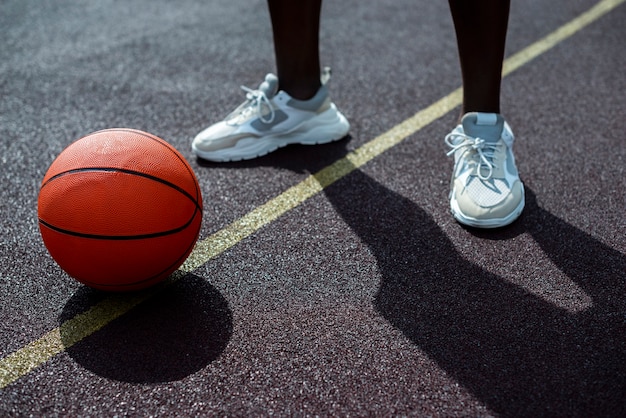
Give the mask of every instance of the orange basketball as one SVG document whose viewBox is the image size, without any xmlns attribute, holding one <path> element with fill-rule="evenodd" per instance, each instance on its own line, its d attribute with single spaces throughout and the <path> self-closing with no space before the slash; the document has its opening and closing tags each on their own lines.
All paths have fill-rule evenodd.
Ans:
<svg viewBox="0 0 626 418">
<path fill-rule="evenodd" d="M 181 154 L 165 141 L 149 133 L 130 129 L 109 129 L 90 134 L 71 144 L 53 161 L 42 182 L 38 200 L 39 226 L 43 240 L 52 257 L 71 276 L 90 287 L 112 291 L 125 291 L 142 289 L 164 280 L 182 264 L 194 247 L 201 225 L 203 207 L 200 187 L 191 167 Z"/>
</svg>

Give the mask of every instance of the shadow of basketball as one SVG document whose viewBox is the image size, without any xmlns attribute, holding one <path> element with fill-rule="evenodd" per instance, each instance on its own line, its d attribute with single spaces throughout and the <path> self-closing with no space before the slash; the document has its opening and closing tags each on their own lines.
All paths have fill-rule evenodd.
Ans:
<svg viewBox="0 0 626 418">
<path fill-rule="evenodd" d="M 216 289 L 200 277 L 189 274 L 168 286 L 94 333 L 74 344 L 75 338 L 71 330 L 61 327 L 61 338 L 69 356 L 86 369 L 100 376 L 120 381 L 136 383 L 158 383 L 180 380 L 200 370 L 219 357 L 227 345 L 232 333 L 232 315 L 227 302 Z M 108 298 L 127 298 L 126 294 L 110 295 L 85 287 L 78 290 L 67 303 L 59 319 L 60 324 L 76 316 L 78 308 L 93 306 L 97 299 Z"/>
</svg>

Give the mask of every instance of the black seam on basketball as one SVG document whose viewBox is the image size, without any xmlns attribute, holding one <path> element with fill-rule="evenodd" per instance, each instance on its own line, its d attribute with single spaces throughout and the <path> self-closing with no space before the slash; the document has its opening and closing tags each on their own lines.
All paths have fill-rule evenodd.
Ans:
<svg viewBox="0 0 626 418">
<path fill-rule="evenodd" d="M 171 230 L 147 234 L 133 235 L 110 235 L 92 234 L 77 232 L 58 227 L 47 222 L 40 218 L 39 219 L 39 223 L 52 230 L 64 234 L 82 238 L 119 241 L 126 240 L 131 240 L 148 239 L 161 237 L 174 234 L 185 230 L 193 221 L 198 213 L 199 212 L 202 217 L 202 211 L 197 206 L 190 219 L 183 225 Z"/>
<path fill-rule="evenodd" d="M 103 132 L 127 132 L 137 134 L 159 143 L 169 150 L 179 161 L 181 161 L 191 176 L 195 179 L 195 173 L 190 168 L 187 161 L 176 152 L 172 152 L 173 146 L 163 139 L 149 133 L 139 130 L 128 128 L 112 128 L 108 129 L 105 129 L 94 133 Z M 201 195 L 199 187 L 196 181 L 196 201 L 199 201 Z"/>
<path fill-rule="evenodd" d="M 167 186 L 179 192 L 191 200 L 198 209 L 202 209 L 198 200 L 195 198 L 185 190 L 179 186 L 161 178 L 148 174 L 133 170 L 111 167 L 85 167 L 81 168 L 77 168 L 58 173 L 42 184 L 40 189 L 42 189 L 52 181 L 60 177 L 81 172 L 118 172 L 126 174 L 134 175 L 158 182 Z"/>
</svg>

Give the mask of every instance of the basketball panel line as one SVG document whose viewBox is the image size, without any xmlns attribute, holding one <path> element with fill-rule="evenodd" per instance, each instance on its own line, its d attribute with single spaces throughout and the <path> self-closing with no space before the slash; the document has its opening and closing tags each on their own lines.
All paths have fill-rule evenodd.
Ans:
<svg viewBox="0 0 626 418">
<path fill-rule="evenodd" d="M 40 218 L 38 220 L 41 225 L 53 231 L 66 235 L 82 238 L 109 241 L 127 241 L 149 239 L 164 237 L 176 234 L 185 230 L 193 223 L 197 216 L 202 216 L 202 211 L 196 207 L 191 217 L 185 224 L 169 230 L 151 233 L 134 235 L 109 235 L 84 233 L 65 229 L 54 225 Z"/>
<path fill-rule="evenodd" d="M 44 183 L 40 186 L 40 191 L 41 190 L 53 181 L 64 176 L 69 175 L 86 172 L 96 172 L 119 173 L 136 176 L 157 182 L 175 190 L 182 194 L 194 203 L 199 209 L 202 202 L 196 197 L 194 197 L 182 187 L 167 180 L 161 177 L 140 171 L 120 167 L 99 166 L 95 167 L 78 167 L 58 173 L 51 177 Z M 191 178 L 195 180 L 195 176 Z"/>
</svg>

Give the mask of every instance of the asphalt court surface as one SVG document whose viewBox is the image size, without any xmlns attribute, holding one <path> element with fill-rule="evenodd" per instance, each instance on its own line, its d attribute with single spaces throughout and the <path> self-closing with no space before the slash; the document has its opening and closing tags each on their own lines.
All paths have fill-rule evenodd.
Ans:
<svg viewBox="0 0 626 418">
<path fill-rule="evenodd" d="M 515 152 L 528 203 L 520 220 L 499 231 L 480 231 L 459 226 L 448 212 L 447 192 L 452 163 L 442 139 L 458 120 L 460 75 L 447 2 L 407 1 L 327 1 L 322 12 L 321 62 L 332 67 L 331 97 L 352 123 L 348 139 L 317 147 L 291 146 L 254 161 L 218 165 L 197 160 L 190 154 L 190 140 L 200 129 L 222 117 L 244 99 L 239 84 L 254 87 L 274 67 L 269 19 L 264 1 L 104 1 L 7 1 L 0 3 L 0 135 L 4 148 L 2 156 L 0 286 L 0 412 L 2 416 L 341 415 L 518 416 L 626 416 L 626 269 L 625 172 L 626 58 L 624 51 L 626 8 L 621 0 L 529 0 L 512 4 L 502 96 L 503 110 L 516 135 Z M 198 248 L 171 281 L 146 293 L 110 296 L 85 288 L 66 276 L 49 257 L 38 233 L 36 206 L 39 183 L 52 160 L 72 141 L 93 131 L 113 127 L 139 128 L 166 139 L 187 157 L 200 181 L 206 210 Z"/>
</svg>

